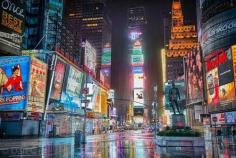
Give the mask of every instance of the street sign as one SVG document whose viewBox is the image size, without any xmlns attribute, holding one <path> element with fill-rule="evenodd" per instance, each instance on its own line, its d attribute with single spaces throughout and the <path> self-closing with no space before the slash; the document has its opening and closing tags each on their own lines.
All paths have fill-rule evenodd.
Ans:
<svg viewBox="0 0 236 158">
<path fill-rule="evenodd" d="M 89 100 L 81 100 L 82 103 L 89 103 L 91 101 Z"/>
</svg>

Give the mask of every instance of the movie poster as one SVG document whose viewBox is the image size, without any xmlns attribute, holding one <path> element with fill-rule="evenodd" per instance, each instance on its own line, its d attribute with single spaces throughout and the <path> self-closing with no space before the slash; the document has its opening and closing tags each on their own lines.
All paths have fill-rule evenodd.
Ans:
<svg viewBox="0 0 236 158">
<path fill-rule="evenodd" d="M 27 97 L 29 80 L 30 62 L 30 57 L 24 56 L 10 56 L 6 57 L 0 57 L 0 106 L 0 110 L 25 110 L 25 108 L 27 104 Z"/>
<path fill-rule="evenodd" d="M 230 101 L 234 99 L 235 97 L 235 83 L 233 82 L 226 84 L 222 86 L 220 86 L 219 91 L 220 91 L 219 94 L 219 100 L 223 102 L 224 101 Z"/>
<path fill-rule="evenodd" d="M 31 62 L 30 81 L 28 98 L 28 102 L 27 111 L 44 113 L 45 99 L 46 90 L 47 80 L 47 71 L 48 69 L 47 64 L 46 64 L 39 60 L 35 58 L 32 58 Z"/>
<path fill-rule="evenodd" d="M 57 59 L 55 69 L 55 73 L 54 80 L 52 86 L 51 95 L 50 97 L 51 99 L 60 100 L 62 89 L 64 76 L 65 70 L 65 64 L 61 59 L 57 57 Z"/>
</svg>

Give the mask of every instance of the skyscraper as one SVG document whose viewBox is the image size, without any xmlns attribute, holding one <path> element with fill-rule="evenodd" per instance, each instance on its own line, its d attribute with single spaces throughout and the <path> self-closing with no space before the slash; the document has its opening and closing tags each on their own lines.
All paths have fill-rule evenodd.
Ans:
<svg viewBox="0 0 236 158">
<path fill-rule="evenodd" d="M 130 62 L 131 70 L 131 75 L 130 88 L 132 94 L 133 106 L 134 115 L 133 119 L 136 124 L 144 123 L 144 105 L 145 101 L 144 96 L 144 78 L 145 74 L 144 69 L 144 61 L 143 40 L 144 26 L 146 23 L 145 11 L 144 7 L 140 6 L 131 6 L 128 10 L 128 22 L 129 44 L 129 55 L 131 63 Z"/>
<path fill-rule="evenodd" d="M 100 79 L 101 62 L 102 54 L 103 49 L 108 42 L 111 46 L 111 21 L 108 15 L 107 8 L 105 0 L 69 0 L 71 1 L 66 1 L 65 10 L 65 18 L 67 25 L 71 27 L 70 28 L 76 35 L 76 39 L 77 41 L 81 41 L 81 39 L 86 39 L 96 48 L 97 56 L 97 64 L 96 73 L 97 79 Z"/>
<path fill-rule="evenodd" d="M 189 51 L 193 49 L 198 47 L 197 35 L 195 27 L 195 25 L 185 25 L 184 22 L 184 16 L 183 14 L 180 0 L 173 0 L 172 7 L 172 18 L 171 37 L 166 54 L 167 56 L 167 80 L 177 80 L 182 78 L 184 74 L 183 59 L 183 57 L 185 57 Z"/>
</svg>

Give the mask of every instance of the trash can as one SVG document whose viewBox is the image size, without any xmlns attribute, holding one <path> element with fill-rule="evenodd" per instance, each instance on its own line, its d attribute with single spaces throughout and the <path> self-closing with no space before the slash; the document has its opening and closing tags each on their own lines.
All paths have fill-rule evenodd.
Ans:
<svg viewBox="0 0 236 158">
<path fill-rule="evenodd" d="M 82 132 L 78 130 L 76 130 L 75 133 L 74 140 L 74 144 L 75 146 L 79 146 L 81 142 Z"/>
</svg>

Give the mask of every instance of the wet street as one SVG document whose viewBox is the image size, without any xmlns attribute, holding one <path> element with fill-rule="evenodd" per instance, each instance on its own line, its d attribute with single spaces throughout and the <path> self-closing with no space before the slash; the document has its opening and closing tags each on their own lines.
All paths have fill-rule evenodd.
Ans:
<svg viewBox="0 0 236 158">
<path fill-rule="evenodd" d="M 76 157 L 81 158 L 173 158 L 171 157 L 178 158 L 206 158 L 217 157 L 214 155 L 212 153 L 212 145 L 208 146 L 207 150 L 201 148 L 183 147 L 185 148 L 177 147 L 179 148 L 174 147 L 162 148 L 158 147 L 154 144 L 153 133 L 143 133 L 140 131 L 129 131 L 121 133 L 115 133 L 99 135 L 89 136 L 87 138 L 87 144 L 84 146 L 74 146 L 74 141 L 73 137 L 65 138 L 57 138 L 25 139 L 0 139 L 0 158 L 11 157 L 50 158 L 72 158 Z M 232 150 L 225 149 L 221 151 L 219 148 L 219 153 L 223 153 L 216 156 L 218 157 L 222 157 L 233 158 Z"/>
</svg>

